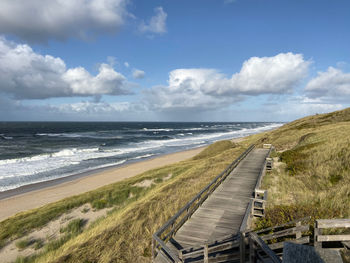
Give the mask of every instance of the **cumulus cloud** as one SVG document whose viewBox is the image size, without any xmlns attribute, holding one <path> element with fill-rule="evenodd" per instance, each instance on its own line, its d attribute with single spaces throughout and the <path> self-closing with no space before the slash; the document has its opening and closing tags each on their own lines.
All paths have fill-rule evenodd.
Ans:
<svg viewBox="0 0 350 263">
<path fill-rule="evenodd" d="M 324 72 L 318 72 L 318 76 L 310 80 L 305 87 L 305 91 L 307 95 L 311 98 L 320 98 L 332 100 L 338 100 L 340 101 L 345 99 L 348 100 L 350 96 L 350 73 L 344 73 L 342 70 L 330 67 Z"/>
<path fill-rule="evenodd" d="M 149 104 L 150 107 L 156 110 L 188 110 L 192 109 L 195 110 L 199 109 L 203 110 L 207 110 L 216 108 L 223 104 L 226 105 L 232 98 L 224 97 L 219 98 L 205 93 L 202 89 L 203 85 L 212 79 L 219 79 L 223 76 L 212 69 L 178 69 L 170 72 L 168 81 L 169 85 L 167 86 L 156 86 L 145 92 L 146 100 Z M 239 100 L 239 98 L 233 98 L 234 100 Z"/>
<path fill-rule="evenodd" d="M 133 78 L 136 79 L 141 79 L 145 77 L 145 72 L 143 71 L 138 69 L 134 69 L 132 75 L 133 73 Z"/>
<path fill-rule="evenodd" d="M 223 74 L 214 69 L 178 69 L 170 72 L 167 86 L 160 86 L 154 87 L 146 92 L 147 99 L 153 107 L 163 109 L 187 109 L 191 108 L 206 109 L 210 109 L 228 106 L 232 103 L 240 101 L 246 96 L 255 96 L 263 94 L 281 94 L 292 93 L 294 89 L 307 74 L 310 62 L 304 60 L 302 55 L 290 53 L 282 53 L 272 57 L 254 57 L 244 62 L 240 72 L 233 74 L 231 78 L 228 78 Z"/>
<path fill-rule="evenodd" d="M 128 62 L 124 62 L 124 66 L 127 68 L 129 68 L 129 66 L 130 66 Z"/>
<path fill-rule="evenodd" d="M 140 32 L 145 33 L 162 34 L 167 32 L 166 25 L 167 14 L 163 9 L 162 7 L 158 7 L 154 9 L 154 10 L 156 14 L 150 19 L 148 23 L 142 22 L 139 27 Z"/>
<path fill-rule="evenodd" d="M 51 38 L 62 40 L 71 37 L 88 38 L 104 32 L 114 32 L 119 30 L 128 14 L 126 7 L 128 0 L 31 0 L 27 1 L 15 0 L 2 0 L 0 11 L 0 33 L 13 34 L 25 40 L 33 42 L 45 42 Z"/>
<path fill-rule="evenodd" d="M 281 53 L 272 57 L 253 57 L 244 62 L 240 72 L 233 74 L 231 78 L 214 79 L 208 82 L 203 86 L 203 90 L 207 93 L 217 96 L 233 96 L 237 94 L 255 95 L 266 94 L 283 94 L 292 92 L 293 90 L 307 74 L 310 63 L 310 61 L 304 61 L 302 54 L 295 54 L 288 52 L 290 53 Z"/>
<path fill-rule="evenodd" d="M 113 69 L 111 65 L 105 64 L 101 64 L 96 76 L 91 75 L 87 70 L 81 67 L 67 69 L 65 63 L 62 59 L 47 55 L 44 56 L 33 51 L 30 46 L 18 44 L 8 41 L 4 38 L 0 38 L 0 92 L 9 94 L 19 99 L 40 99 L 54 97 L 79 96 L 90 96 L 108 94 L 118 95 L 131 93 L 128 90 L 128 84 L 125 77 Z"/>
</svg>

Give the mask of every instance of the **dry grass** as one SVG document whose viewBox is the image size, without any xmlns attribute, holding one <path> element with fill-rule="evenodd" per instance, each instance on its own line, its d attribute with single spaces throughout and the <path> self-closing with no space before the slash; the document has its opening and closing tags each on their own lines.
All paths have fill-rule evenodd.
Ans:
<svg viewBox="0 0 350 263">
<path fill-rule="evenodd" d="M 201 154 L 192 159 L 158 169 L 149 171 L 132 179 L 128 179 L 116 184 L 96 190 L 99 193 L 96 200 L 108 200 L 109 192 L 116 188 L 122 193 L 124 188 L 133 187 L 137 183 L 146 180 L 154 180 L 155 185 L 147 188 L 140 188 L 143 192 L 136 198 L 108 214 L 106 218 L 97 221 L 80 234 L 55 245 L 50 249 L 46 249 L 43 254 L 35 258 L 28 259 L 26 262 L 119 262 L 149 262 L 151 254 L 151 235 L 180 208 L 186 203 L 217 175 L 242 152 L 245 149 L 231 142 L 218 142 L 209 147 Z M 94 199 L 89 201 L 94 203 Z"/>
<path fill-rule="evenodd" d="M 350 196 L 350 108 L 339 112 L 308 117 L 288 124 L 272 132 L 256 135 L 254 139 L 260 142 L 266 140 L 275 145 L 279 159 L 283 163 L 265 177 L 263 185 L 269 192 L 269 201 L 266 219 L 260 220 L 260 227 L 277 224 L 300 217 L 311 215 L 313 219 L 318 218 L 350 218 L 350 212 L 349 202 Z"/>
<path fill-rule="evenodd" d="M 251 136 L 238 144 L 234 144 L 227 141 L 216 143 L 192 159 L 158 169 L 150 171 L 136 177 L 98 190 L 93 197 L 83 199 L 92 203 L 96 201 L 96 206 L 108 206 L 118 204 L 118 208 L 104 218 L 91 225 L 87 230 L 32 260 L 38 262 L 149 262 L 151 250 L 151 236 L 158 228 L 195 195 L 243 151 L 250 143 L 271 143 L 276 147 L 275 158 L 280 161 L 274 170 L 265 177 L 263 186 L 269 190 L 269 200 L 266 218 L 258 222 L 258 227 L 262 227 L 283 222 L 309 215 L 315 218 L 350 217 L 350 209 L 348 205 L 350 194 L 350 109 L 333 113 L 311 116 L 285 125 L 276 130 Z M 137 197 L 123 205 L 118 201 L 109 198 L 117 189 L 122 196 L 130 197 L 130 187 L 145 180 L 153 180 L 156 185 L 146 188 L 141 188 L 135 191 Z M 172 175 L 170 180 L 162 180 L 170 174 Z"/>
</svg>

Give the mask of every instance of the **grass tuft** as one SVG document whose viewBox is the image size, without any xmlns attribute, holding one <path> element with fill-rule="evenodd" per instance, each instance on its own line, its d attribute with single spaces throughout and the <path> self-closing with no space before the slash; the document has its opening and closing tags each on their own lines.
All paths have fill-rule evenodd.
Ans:
<svg viewBox="0 0 350 263">
<path fill-rule="evenodd" d="M 16 247 L 21 250 L 26 248 L 33 244 L 34 243 L 32 239 L 22 239 L 16 242 L 15 243 Z"/>
</svg>

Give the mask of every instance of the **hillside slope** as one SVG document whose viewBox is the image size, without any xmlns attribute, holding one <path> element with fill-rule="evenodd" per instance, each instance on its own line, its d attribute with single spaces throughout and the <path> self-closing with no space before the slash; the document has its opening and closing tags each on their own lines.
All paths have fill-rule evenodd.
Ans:
<svg viewBox="0 0 350 263">
<path fill-rule="evenodd" d="M 350 198 L 350 108 L 330 113 L 311 116 L 289 123 L 276 130 L 251 137 L 247 143 L 254 141 L 261 143 L 266 142 L 272 143 L 276 147 L 275 158 L 275 169 L 264 178 L 263 187 L 269 191 L 268 209 L 266 219 L 261 220 L 259 226 L 263 227 L 285 222 L 293 219 L 311 215 L 313 219 L 318 218 L 350 218 L 349 202 Z"/>
</svg>

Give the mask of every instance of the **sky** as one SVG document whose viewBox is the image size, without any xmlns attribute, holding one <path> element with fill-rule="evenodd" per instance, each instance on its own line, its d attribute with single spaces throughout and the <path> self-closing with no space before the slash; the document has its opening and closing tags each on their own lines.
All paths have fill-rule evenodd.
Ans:
<svg viewBox="0 0 350 263">
<path fill-rule="evenodd" d="M 289 121 L 308 115 L 333 111 L 349 107 L 350 99 L 350 1 L 345 0 L 114 0 L 0 0 L 0 121 Z"/>
</svg>

